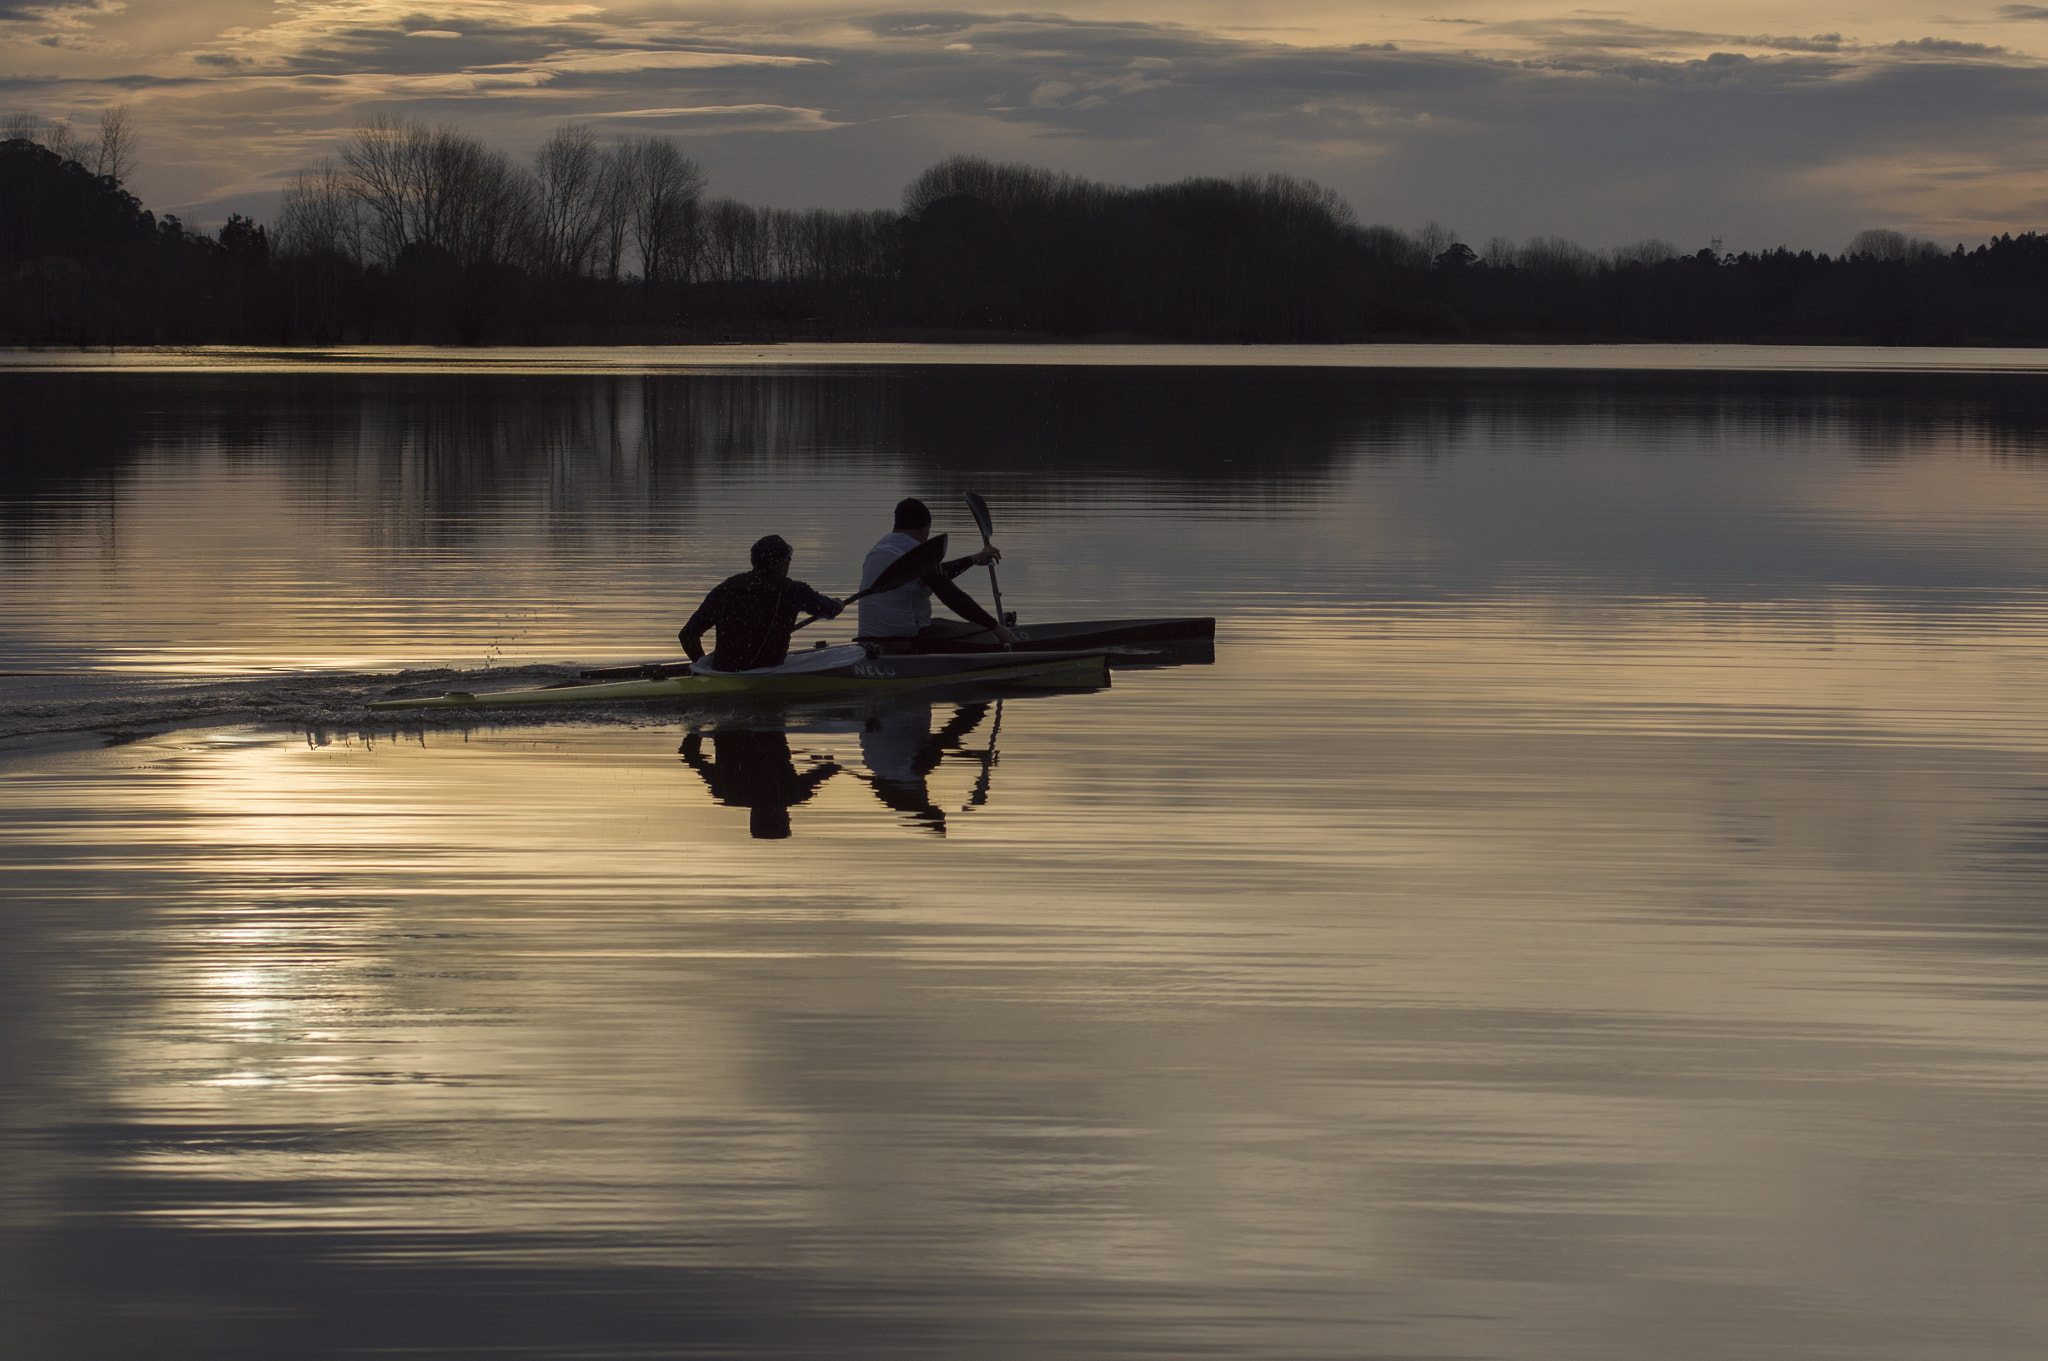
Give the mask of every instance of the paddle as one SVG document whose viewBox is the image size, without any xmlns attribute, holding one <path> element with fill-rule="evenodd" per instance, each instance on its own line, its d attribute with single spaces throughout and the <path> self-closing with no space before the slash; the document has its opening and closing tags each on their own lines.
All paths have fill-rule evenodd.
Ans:
<svg viewBox="0 0 2048 1361">
<path fill-rule="evenodd" d="M 873 584 L 840 601 L 843 608 L 869 595 L 887 592 L 907 585 L 943 562 L 947 546 L 947 535 L 940 534 L 905 552 L 881 571 Z M 813 615 L 795 623 L 792 633 L 825 616 Z"/>
<path fill-rule="evenodd" d="M 992 547 L 992 520 L 986 502 L 978 493 L 967 491 L 964 496 L 983 539 L 985 548 Z M 994 562 L 987 563 L 991 581 L 991 587 L 995 605 L 995 616 L 999 624 L 1005 621 Z"/>
<path fill-rule="evenodd" d="M 948 537 L 940 535 L 904 553 L 880 573 L 873 585 L 844 599 L 841 606 L 850 605 L 867 595 L 896 589 L 907 584 L 943 561 Z M 653 678 L 690 674 L 690 663 L 684 662 L 583 670 L 580 678 L 596 680 L 606 679 Z M 792 628 L 792 633 L 823 617 L 814 615 L 797 622 Z"/>
</svg>

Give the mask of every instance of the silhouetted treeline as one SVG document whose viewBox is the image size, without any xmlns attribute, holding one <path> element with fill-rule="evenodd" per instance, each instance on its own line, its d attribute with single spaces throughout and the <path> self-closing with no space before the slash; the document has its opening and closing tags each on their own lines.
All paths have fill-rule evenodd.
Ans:
<svg viewBox="0 0 2048 1361">
<path fill-rule="evenodd" d="M 1280 175 L 1126 188 L 963 156 L 929 168 L 905 190 L 901 212 L 788 211 L 706 198 L 703 171 L 667 137 L 637 137 L 605 145 L 585 126 L 560 128 L 525 166 L 456 130 L 385 118 L 359 127 L 334 157 L 295 174 L 270 225 L 236 216 L 212 238 L 151 214 L 119 184 L 133 138 L 82 155 L 61 137 L 18 135 L 0 143 L 0 341 L 41 344 L 444 342 L 549 343 L 989 334 L 1271 342 L 1391 339 L 1590 339 L 2048 343 L 2048 238 L 2033 232 L 1951 251 L 1886 231 L 1863 232 L 1842 254 L 1682 252 L 1654 240 L 1599 255 L 1561 239 L 1496 240 L 1477 251 L 1433 223 L 1418 232 L 1360 225 L 1339 195 L 1305 180 Z"/>
</svg>

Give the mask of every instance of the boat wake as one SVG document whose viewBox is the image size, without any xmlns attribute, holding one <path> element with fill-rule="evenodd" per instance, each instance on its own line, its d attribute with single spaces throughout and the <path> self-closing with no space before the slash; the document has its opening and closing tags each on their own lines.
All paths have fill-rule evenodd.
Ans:
<svg viewBox="0 0 2048 1361">
<path fill-rule="evenodd" d="M 454 689 L 492 689 L 542 686 L 576 677 L 574 667 L 541 665 L 515 668 L 414 670 L 370 673 L 327 672 L 220 676 L 174 676 L 105 672 L 0 674 L 0 753 L 122 744 L 175 731 L 203 727 L 256 726 L 308 732 L 349 731 L 379 732 L 422 727 L 474 728 L 481 726 L 477 713 L 422 711 L 385 715 L 366 710 L 370 701 Z M 642 725 L 674 722 L 674 709 L 643 704 L 539 706 L 490 714 L 490 726 L 527 725 L 560 721 L 573 713 L 575 722 Z"/>
</svg>

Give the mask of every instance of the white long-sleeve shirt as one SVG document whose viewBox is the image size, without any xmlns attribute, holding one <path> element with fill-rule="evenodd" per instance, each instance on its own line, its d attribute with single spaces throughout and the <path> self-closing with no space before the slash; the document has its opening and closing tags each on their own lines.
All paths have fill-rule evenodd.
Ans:
<svg viewBox="0 0 2048 1361">
<path fill-rule="evenodd" d="M 895 590 L 865 597 L 859 603 L 859 638 L 912 638 L 929 625 L 932 617 L 931 599 L 935 584 L 945 603 L 963 618 L 992 629 L 997 621 L 950 579 L 973 565 L 971 556 L 956 559 Z M 899 530 L 886 535 L 870 551 L 863 564 L 861 583 L 864 590 L 904 553 L 918 546 L 920 541 Z"/>
</svg>

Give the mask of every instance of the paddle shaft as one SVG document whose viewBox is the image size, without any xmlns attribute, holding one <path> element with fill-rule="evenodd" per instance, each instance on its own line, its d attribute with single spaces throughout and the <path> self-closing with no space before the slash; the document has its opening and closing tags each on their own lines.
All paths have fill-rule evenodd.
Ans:
<svg viewBox="0 0 2048 1361">
<path fill-rule="evenodd" d="M 991 581 L 991 588 L 995 606 L 995 613 L 998 623 L 1003 623 L 1004 617 L 1002 599 L 998 582 L 995 563 L 992 561 L 986 564 Z M 984 530 L 983 535 L 985 548 L 992 546 L 991 535 Z"/>
<path fill-rule="evenodd" d="M 985 549 L 992 547 L 992 519 L 985 500 L 976 493 L 969 490 L 965 495 L 969 508 L 983 539 Z M 1006 623 L 995 565 L 992 561 L 987 564 L 995 606 L 995 616 L 998 624 Z"/>
</svg>

